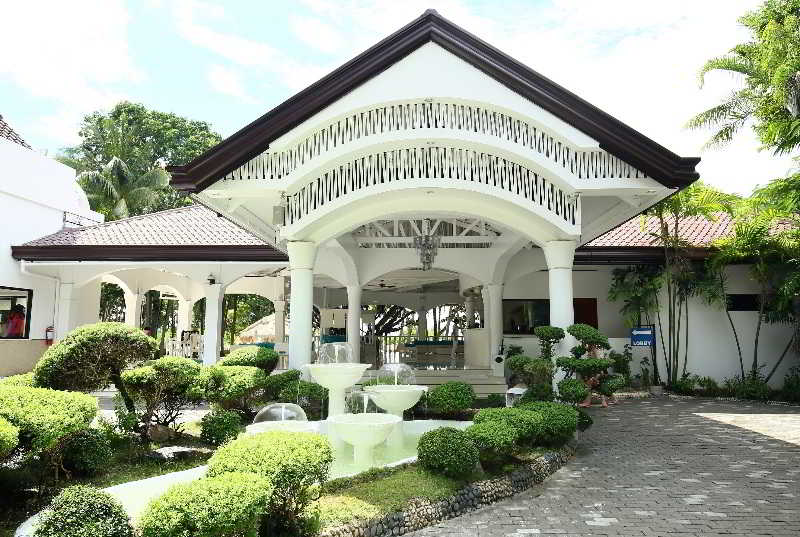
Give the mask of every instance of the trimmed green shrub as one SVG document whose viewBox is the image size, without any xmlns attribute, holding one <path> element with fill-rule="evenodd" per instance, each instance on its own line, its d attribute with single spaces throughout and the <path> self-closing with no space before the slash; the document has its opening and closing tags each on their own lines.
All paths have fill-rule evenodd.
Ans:
<svg viewBox="0 0 800 537">
<path fill-rule="evenodd" d="M 486 402 L 486 408 L 498 408 L 505 407 L 505 395 L 496 393 L 492 393 L 487 395 Z"/>
<path fill-rule="evenodd" d="M 527 377 L 529 385 L 542 384 L 552 385 L 554 367 L 551 360 L 540 358 L 533 359 L 524 366 L 524 372 Z"/>
<path fill-rule="evenodd" d="M 127 395 L 120 377 L 123 370 L 156 357 L 158 346 L 156 340 L 146 335 L 143 331 L 122 323 L 97 323 L 79 327 L 68 334 L 59 342 L 48 348 L 34 369 L 34 385 L 55 389 L 81 391 L 87 392 L 104 388 L 112 381 L 124 399 L 129 412 L 134 409 L 133 403 Z"/>
<path fill-rule="evenodd" d="M 585 324 L 574 324 L 567 328 L 567 332 L 578 340 L 587 350 L 586 352 L 592 353 L 597 349 L 610 349 L 608 337 L 603 334 L 595 327 Z"/>
<path fill-rule="evenodd" d="M 735 384 L 734 397 L 742 399 L 763 400 L 769 399 L 771 390 L 761 374 L 757 373 L 755 374 L 749 373 L 744 380 L 736 379 L 739 381 Z"/>
<path fill-rule="evenodd" d="M 267 376 L 264 386 L 264 402 L 277 401 L 280 393 L 289 383 L 300 380 L 302 373 L 298 370 L 286 370 L 288 371 L 274 375 Z"/>
<path fill-rule="evenodd" d="M 485 469 L 495 470 L 500 466 L 511 456 L 515 449 L 519 438 L 518 434 L 511 424 L 503 420 L 490 420 L 473 424 L 466 428 L 465 433 L 473 442 L 478 449 L 480 460 Z"/>
<path fill-rule="evenodd" d="M 521 354 L 517 354 L 507 358 L 505 363 L 508 370 L 517 375 L 521 376 L 525 376 L 525 366 L 533 360 L 531 357 Z"/>
<path fill-rule="evenodd" d="M 541 415 L 539 414 L 518 408 L 500 408 L 498 409 L 485 409 L 478 412 L 475 416 L 473 421 L 477 424 L 489 421 L 502 421 L 508 423 L 518 434 L 520 443 L 531 444 L 538 438 L 541 424 Z"/>
<path fill-rule="evenodd" d="M 570 406 L 558 403 L 548 402 L 534 402 L 521 404 L 517 408 L 538 413 L 541 415 L 541 423 L 539 431 L 539 436 L 536 441 L 538 445 L 553 446 L 558 446 L 562 445 L 571 439 L 577 428 L 578 416 L 577 410 Z"/>
<path fill-rule="evenodd" d="M 201 432 L 200 437 L 203 441 L 213 445 L 221 445 L 230 440 L 236 438 L 242 429 L 242 425 L 241 416 L 236 412 L 218 408 L 207 414 L 201 420 Z"/>
<path fill-rule="evenodd" d="M 435 387 L 428 392 L 427 403 L 433 409 L 444 414 L 451 414 L 463 411 L 469 409 L 473 405 L 475 398 L 475 394 L 471 385 L 466 383 L 454 381 L 450 381 Z"/>
<path fill-rule="evenodd" d="M 609 368 L 612 364 L 611 360 L 599 358 L 587 358 L 565 357 L 561 357 L 557 359 L 557 365 L 563 369 L 570 375 L 577 373 L 586 378 L 591 377 Z"/>
<path fill-rule="evenodd" d="M 308 418 L 313 419 L 323 419 L 325 411 L 325 402 L 328 397 L 328 390 L 319 384 L 302 380 L 296 380 L 286 384 L 280 392 L 278 396 L 278 402 L 295 403 L 299 405 L 306 413 Z"/>
<path fill-rule="evenodd" d="M 152 421 L 169 426 L 175 423 L 181 411 L 197 400 L 196 393 L 191 389 L 201 368 L 199 364 L 189 358 L 167 356 L 148 362 L 144 366 L 124 371 L 121 378 L 130 396 L 142 410 L 137 419 L 144 425 L 142 433 L 146 434 L 147 427 Z"/>
<path fill-rule="evenodd" d="M 626 384 L 625 379 L 622 375 L 611 375 L 602 380 L 597 389 L 599 393 L 608 397 L 613 396 L 614 393 L 624 388 Z"/>
<path fill-rule="evenodd" d="M 559 399 L 570 404 L 575 405 L 586 399 L 589 395 L 590 391 L 583 381 L 576 379 L 563 379 L 558 384 Z"/>
<path fill-rule="evenodd" d="M 69 436 L 63 444 L 62 452 L 63 458 L 62 465 L 70 473 L 80 476 L 90 476 L 98 474 L 109 468 L 113 455 L 109 439 L 98 429 L 90 428 Z"/>
<path fill-rule="evenodd" d="M 274 487 L 268 509 L 270 515 L 267 519 L 268 524 L 278 524 L 267 529 L 266 534 L 298 534 L 305 525 L 303 514 L 305 507 L 315 499 L 315 484 L 326 481 L 333 458 L 332 449 L 326 437 L 314 433 L 279 431 L 271 431 L 263 433 L 243 436 L 220 447 L 209 461 L 207 476 L 212 477 L 238 472 L 247 472 L 260 475 L 268 479 Z"/>
<path fill-rule="evenodd" d="M 19 428 L 8 421 L 4 418 L 0 417 L 0 461 L 12 453 L 18 445 L 19 441 Z"/>
<path fill-rule="evenodd" d="M 247 418 L 252 418 L 255 413 L 255 407 L 264 400 L 264 386 L 268 377 L 262 370 L 255 367 L 241 366 L 212 366 L 202 368 L 195 381 L 195 386 L 204 394 L 203 398 L 227 410 L 235 410 L 241 413 Z"/>
<path fill-rule="evenodd" d="M 272 489 L 269 479 L 250 473 L 229 473 L 215 478 L 206 478 L 173 486 L 167 492 L 150 503 L 137 524 L 141 537 L 256 537 L 261 518 L 267 506 Z"/>
<path fill-rule="evenodd" d="M 473 472 L 479 460 L 479 451 L 475 444 L 464 431 L 451 427 L 443 427 L 424 433 L 420 438 L 417 449 L 419 462 L 423 467 L 431 472 L 451 477 L 461 477 Z"/>
<path fill-rule="evenodd" d="M 232 351 L 218 363 L 218 365 L 227 366 L 243 366 L 256 367 L 269 374 L 274 370 L 278 363 L 279 357 L 278 353 L 272 349 L 253 345 L 238 348 Z"/>
<path fill-rule="evenodd" d="M 566 336 L 564 330 L 558 327 L 548 326 L 539 326 L 534 328 L 534 335 L 539 339 L 541 358 L 547 360 L 552 360 L 554 346 Z"/>
<path fill-rule="evenodd" d="M 533 402 L 538 401 L 552 401 L 554 397 L 553 389 L 551 384 L 546 384 L 542 383 L 529 386 L 525 393 L 520 397 L 519 403 Z"/>
<path fill-rule="evenodd" d="M 0 379 L 0 385 L 11 386 L 21 386 L 34 387 L 34 379 L 33 372 L 23 374 L 13 375 Z"/>
<path fill-rule="evenodd" d="M 614 372 L 625 377 L 627 383 L 629 383 L 631 377 L 630 364 L 633 358 L 630 344 L 626 344 L 622 353 L 611 350 L 608 355 L 608 358 L 612 360 Z"/>
<path fill-rule="evenodd" d="M 62 490 L 47 509 L 43 511 L 33 537 L 133 537 L 134 533 L 126 512 L 116 499 L 106 492 L 88 486 L 78 485 Z"/>
<path fill-rule="evenodd" d="M 794 366 L 789 371 L 784 378 L 784 384 L 778 396 L 783 400 L 789 402 L 800 402 L 800 367 Z"/>
<path fill-rule="evenodd" d="M 87 394 L 59 391 L 43 388 L 35 388 L 16 386 L 0 386 L 0 415 L 19 429 L 20 445 L 34 452 L 46 451 L 55 447 L 66 436 L 87 429 L 97 413 L 97 402 L 95 398 Z"/>
</svg>

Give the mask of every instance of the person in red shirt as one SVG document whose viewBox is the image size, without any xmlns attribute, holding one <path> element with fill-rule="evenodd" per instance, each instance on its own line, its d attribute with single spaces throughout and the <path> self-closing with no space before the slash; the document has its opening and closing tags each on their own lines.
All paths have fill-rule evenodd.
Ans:
<svg viewBox="0 0 800 537">
<path fill-rule="evenodd" d="M 19 337 L 23 337 L 25 328 L 25 319 L 26 319 L 24 306 L 18 304 L 12 307 L 7 322 L 7 328 L 6 337 L 10 338 Z"/>
</svg>

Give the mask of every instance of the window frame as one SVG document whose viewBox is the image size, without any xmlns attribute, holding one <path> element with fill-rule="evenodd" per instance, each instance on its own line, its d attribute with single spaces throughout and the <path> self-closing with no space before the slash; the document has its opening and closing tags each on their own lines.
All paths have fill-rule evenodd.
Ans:
<svg viewBox="0 0 800 537">
<path fill-rule="evenodd" d="M 6 337 L 0 336 L 0 341 L 9 340 L 30 340 L 30 333 L 32 310 L 34 291 L 33 289 L 0 285 L 0 293 L 3 290 L 18 291 L 27 292 L 27 299 L 26 314 L 24 334 L 22 336 Z"/>
</svg>

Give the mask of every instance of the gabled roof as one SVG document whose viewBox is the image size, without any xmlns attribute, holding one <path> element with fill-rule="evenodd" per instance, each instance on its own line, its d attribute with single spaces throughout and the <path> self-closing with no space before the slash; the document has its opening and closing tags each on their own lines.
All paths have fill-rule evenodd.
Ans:
<svg viewBox="0 0 800 537">
<path fill-rule="evenodd" d="M 600 247 L 660 247 L 653 234 L 659 232 L 659 225 L 656 217 L 649 217 L 641 218 L 637 217 L 628 221 L 587 243 L 585 248 Z M 701 216 L 685 217 L 679 222 L 679 234 L 689 247 L 700 248 L 709 248 L 716 240 L 726 237 L 733 231 L 733 219 L 728 213 L 718 213 L 712 221 Z"/>
<path fill-rule="evenodd" d="M 66 229 L 19 246 L 12 246 L 12 256 L 18 259 L 39 260 L 109 260 L 113 261 L 138 260 L 227 261 L 288 261 L 286 254 L 276 249 L 249 232 L 201 205 L 193 205 L 187 207 L 163 211 L 87 227 Z"/>
<path fill-rule="evenodd" d="M 540 74 L 524 65 L 446 19 L 433 10 L 428 10 L 423 15 L 260 117 L 188 164 L 167 168 L 172 174 L 172 185 L 182 191 L 199 192 L 223 176 L 266 150 L 273 141 L 349 92 L 385 70 L 429 41 L 437 44 L 527 99 L 598 141 L 602 149 L 624 160 L 666 186 L 682 188 L 698 178 L 695 168 L 700 159 L 681 157 L 672 152 Z"/>
<path fill-rule="evenodd" d="M 0 138 L 3 138 L 27 148 L 31 150 L 31 146 L 7 123 L 4 119 L 2 115 L 0 115 Z"/>
</svg>

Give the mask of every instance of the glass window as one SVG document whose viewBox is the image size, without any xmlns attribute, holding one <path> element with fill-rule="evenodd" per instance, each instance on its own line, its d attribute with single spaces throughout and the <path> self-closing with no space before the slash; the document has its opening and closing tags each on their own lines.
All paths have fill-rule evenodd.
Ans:
<svg viewBox="0 0 800 537">
<path fill-rule="evenodd" d="M 759 295 L 755 294 L 727 294 L 727 311 L 759 311 Z"/>
<path fill-rule="evenodd" d="M 503 300 L 503 325 L 505 334 L 519 334 L 528 335 L 532 334 L 535 327 L 549 324 L 549 300 L 545 299 L 532 299 L 530 300 Z"/>
<path fill-rule="evenodd" d="M 33 290 L 0 286 L 0 338 L 7 339 L 21 339 L 29 337 L 30 312 L 33 292 Z"/>
</svg>

